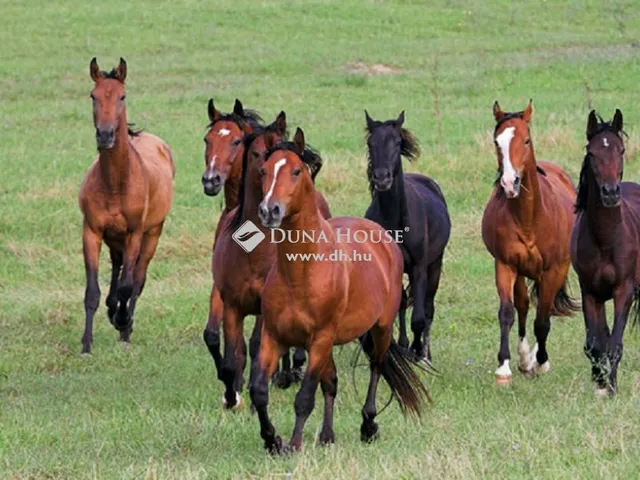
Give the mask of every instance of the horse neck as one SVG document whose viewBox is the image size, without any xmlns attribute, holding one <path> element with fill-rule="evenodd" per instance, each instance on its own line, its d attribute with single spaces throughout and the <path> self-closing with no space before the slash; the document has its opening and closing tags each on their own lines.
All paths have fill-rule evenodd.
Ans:
<svg viewBox="0 0 640 480">
<path fill-rule="evenodd" d="M 229 211 L 236 207 L 239 203 L 239 193 L 242 174 L 242 159 L 244 150 L 243 148 L 239 148 L 224 185 L 225 209 Z"/>
<path fill-rule="evenodd" d="M 257 168 L 250 168 L 247 173 L 244 182 L 244 192 L 242 206 L 242 218 L 250 220 L 257 224 L 259 223 L 258 213 L 259 205 L 263 198 L 259 174 Z"/>
<path fill-rule="evenodd" d="M 586 211 L 588 228 L 599 245 L 606 249 L 612 247 L 616 242 L 619 237 L 619 228 L 622 223 L 622 211 L 621 206 L 607 208 L 603 206 L 599 192 L 599 188 L 591 169 L 588 169 L 587 176 L 587 202 Z"/>
<path fill-rule="evenodd" d="M 405 187 L 402 166 L 401 164 L 398 171 L 394 177 L 391 188 L 386 191 L 374 191 L 374 201 L 377 202 L 379 211 L 382 216 L 384 223 L 384 227 L 388 229 L 403 229 L 406 225 L 406 218 L 407 204 Z"/>
<path fill-rule="evenodd" d="M 513 216 L 517 219 L 518 223 L 525 231 L 533 228 L 536 224 L 538 215 L 542 207 L 539 181 L 535 157 L 531 146 L 531 161 L 527 163 L 527 166 L 524 170 L 521 182 L 520 193 L 517 198 L 508 200 L 508 205 Z"/>
<path fill-rule="evenodd" d="M 123 111 L 116 131 L 115 142 L 113 148 L 106 150 L 101 150 L 99 154 L 99 164 L 102 177 L 108 190 L 112 192 L 121 192 L 126 189 L 131 173 L 131 168 L 128 126 L 126 116 L 126 111 Z"/>
</svg>

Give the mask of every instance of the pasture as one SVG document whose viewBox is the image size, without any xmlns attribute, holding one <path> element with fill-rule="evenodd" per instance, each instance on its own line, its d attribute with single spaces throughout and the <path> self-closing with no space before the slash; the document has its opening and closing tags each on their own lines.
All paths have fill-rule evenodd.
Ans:
<svg viewBox="0 0 640 480">
<path fill-rule="evenodd" d="M 538 159 L 556 160 L 577 180 L 584 153 L 586 120 L 592 106 L 608 120 L 617 106 L 624 112 L 627 141 L 625 180 L 640 181 L 638 81 L 640 74 L 640 8 L 632 2 L 553 1 L 535 2 L 392 1 L 248 1 L 100 2 L 26 0 L 21 3 L 0 2 L 3 19 L 0 44 L 0 478 L 603 478 L 634 478 L 640 473 L 640 338 L 628 328 L 615 399 L 595 399 L 584 349 L 583 315 L 553 320 L 548 342 L 551 372 L 530 380 L 515 372 L 511 388 L 494 386 L 499 337 L 493 263 L 480 237 L 480 220 L 495 179 L 497 164 L 491 134 L 494 124 L 491 107 L 496 98 L 505 110 L 521 110 L 534 98 L 532 137 Z M 316 181 L 336 215 L 363 215 L 369 203 L 364 138 L 364 108 L 377 119 L 394 118 L 405 108 L 407 126 L 421 142 L 422 156 L 404 170 L 424 173 L 439 181 L 453 219 L 432 331 L 432 358 L 442 377 L 425 377 L 434 401 L 419 423 L 403 419 L 395 402 L 378 417 L 381 439 L 370 446 L 359 442 L 360 413 L 368 378 L 368 367 L 351 367 L 358 349 L 352 344 L 336 350 L 339 384 L 335 412 L 336 444 L 326 449 L 314 446 L 322 418 L 320 395 L 305 431 L 305 448 L 300 455 L 274 459 L 263 451 L 257 419 L 246 409 L 236 414 L 221 410 L 222 387 L 201 336 L 209 310 L 211 244 L 223 197 L 205 197 L 201 184 L 207 100 L 213 96 L 219 109 L 230 112 L 235 97 L 270 121 L 285 109 L 291 132 L 301 125 L 309 143 L 321 151 L 325 164 Z M 177 167 L 174 203 L 137 309 L 131 349 L 123 350 L 103 306 L 111 271 L 104 247 L 100 273 L 101 300 L 95 323 L 92 357 L 80 356 L 85 281 L 77 189 L 97 150 L 91 117 L 89 61 L 94 56 L 108 70 L 123 56 L 128 62 L 127 95 L 129 121 L 161 137 L 172 147 Z M 294 422 L 292 390 L 270 390 L 270 412 L 277 430 L 288 437 Z M 378 405 L 386 403 L 388 388 L 380 387 Z M 572 294 L 578 297 L 579 289 L 572 272 Z M 515 357 L 517 336 L 513 331 L 510 346 Z"/>
</svg>

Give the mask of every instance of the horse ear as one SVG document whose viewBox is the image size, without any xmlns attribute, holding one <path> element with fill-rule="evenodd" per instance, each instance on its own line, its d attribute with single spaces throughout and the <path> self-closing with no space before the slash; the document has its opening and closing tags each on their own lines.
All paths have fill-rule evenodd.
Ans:
<svg viewBox="0 0 640 480">
<path fill-rule="evenodd" d="M 400 114 L 396 120 L 396 125 L 399 129 L 400 128 L 402 127 L 405 120 L 405 111 L 403 110 Z"/>
<path fill-rule="evenodd" d="M 598 121 L 597 117 L 596 112 L 595 110 L 592 110 L 589 115 L 588 118 L 586 134 L 587 140 L 589 140 L 596 134 L 598 126 Z"/>
<path fill-rule="evenodd" d="M 294 144 L 298 150 L 298 151 L 301 155 L 305 150 L 305 139 L 303 130 L 298 127 L 295 134 L 293 141 Z"/>
<path fill-rule="evenodd" d="M 494 102 L 493 109 L 493 114 L 495 119 L 498 123 L 503 119 L 505 114 L 504 113 L 501 109 L 501 108 L 497 100 Z"/>
<path fill-rule="evenodd" d="M 533 114 L 533 101 L 531 98 L 527 106 L 523 112 L 523 120 L 528 123 L 530 122 Z"/>
<path fill-rule="evenodd" d="M 97 58 L 93 56 L 93 58 L 90 62 L 90 76 L 94 82 L 98 82 L 97 81 L 101 76 L 100 69 L 97 62 Z"/>
<path fill-rule="evenodd" d="M 244 117 L 244 110 L 243 105 L 239 99 L 236 99 L 234 105 L 233 113 L 241 117 Z"/>
<path fill-rule="evenodd" d="M 623 129 L 623 117 L 622 113 L 620 109 L 616 109 L 612 123 L 612 127 L 617 131 L 615 132 L 621 132 Z"/>
<path fill-rule="evenodd" d="M 215 108 L 213 98 L 210 98 L 209 102 L 208 103 L 208 114 L 209 118 L 212 123 L 218 119 L 221 115 L 221 113 L 216 109 Z"/>
<path fill-rule="evenodd" d="M 116 69 L 116 73 L 120 82 L 124 83 L 127 75 L 127 65 L 125 60 L 121 57 L 120 62 L 117 68 Z"/>
<path fill-rule="evenodd" d="M 266 131 L 264 135 L 264 139 L 265 149 L 268 151 L 272 149 L 275 145 L 276 143 L 275 136 L 274 132 L 270 131 Z"/>
<path fill-rule="evenodd" d="M 376 123 L 369 115 L 366 109 L 365 111 L 365 115 L 367 127 L 367 128 L 370 132 L 374 128 Z"/>
<path fill-rule="evenodd" d="M 286 136 L 287 126 L 286 115 L 284 111 L 281 111 L 278 115 L 275 122 L 276 128 L 276 132 L 282 137 Z"/>
</svg>

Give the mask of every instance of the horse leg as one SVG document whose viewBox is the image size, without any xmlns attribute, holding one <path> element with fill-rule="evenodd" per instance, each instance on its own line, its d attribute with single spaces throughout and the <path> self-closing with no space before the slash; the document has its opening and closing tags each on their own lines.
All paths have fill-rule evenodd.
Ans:
<svg viewBox="0 0 640 480">
<path fill-rule="evenodd" d="M 250 369 L 250 381 L 251 383 L 251 372 L 253 372 L 255 365 L 257 361 L 259 352 L 260 344 L 260 340 L 263 322 L 263 318 L 262 315 L 257 315 L 255 319 L 254 328 L 253 328 L 249 343 Z M 250 388 L 250 383 L 249 384 L 249 390 Z"/>
<path fill-rule="evenodd" d="M 607 325 L 606 316 L 605 304 L 599 301 L 592 295 L 588 293 L 582 287 L 582 305 L 585 324 L 586 336 L 584 348 L 584 353 L 590 361 L 592 366 L 592 379 L 596 386 L 596 396 L 603 396 L 608 394 L 606 373 L 607 367 L 606 348 L 609 335 L 609 330 Z"/>
<path fill-rule="evenodd" d="M 222 358 L 220 348 L 220 326 L 223 314 L 223 303 L 218 289 L 213 284 L 210 296 L 210 305 L 208 321 L 203 334 L 204 341 L 213 359 L 219 381 L 222 380 L 221 369 Z"/>
<path fill-rule="evenodd" d="M 135 231 L 126 236 L 125 241 L 123 259 L 123 267 L 120 278 L 118 282 L 117 295 L 119 303 L 119 308 L 116 315 L 115 328 L 121 332 L 121 340 L 125 341 L 122 336 L 128 337 L 132 321 L 127 304 L 132 296 L 134 289 L 134 275 L 140 254 L 143 238 L 143 231 Z"/>
<path fill-rule="evenodd" d="M 123 260 L 122 252 L 111 247 L 109 251 L 112 266 L 111 279 L 109 291 L 106 300 L 106 304 L 108 311 L 108 317 L 111 323 L 114 323 L 116 314 L 118 309 L 118 301 L 116 292 Z"/>
<path fill-rule="evenodd" d="M 408 298 L 406 290 L 403 287 L 402 292 L 401 302 L 398 313 L 399 323 L 399 338 L 398 342 L 401 347 L 405 349 L 409 349 L 409 340 L 407 335 L 406 322 L 406 312 L 408 304 Z"/>
<path fill-rule="evenodd" d="M 424 335 L 424 340 L 427 356 L 427 360 L 431 363 L 430 331 L 435 313 L 435 309 L 434 304 L 435 296 L 439 287 L 439 283 L 441 275 L 443 255 L 429 266 L 427 278 L 428 278 L 427 289 L 425 299 L 425 317 L 426 321 Z"/>
<path fill-rule="evenodd" d="M 298 383 L 302 380 L 303 374 L 302 368 L 306 360 L 306 353 L 304 348 L 299 347 L 294 350 L 293 358 L 292 379 L 294 383 Z"/>
<path fill-rule="evenodd" d="M 258 359 L 251 374 L 250 389 L 250 398 L 256 410 L 260 424 L 260 435 L 264 442 L 265 449 L 274 454 L 281 453 L 285 448 L 281 438 L 275 434 L 275 429 L 269 417 L 268 410 L 269 382 L 274 372 L 280 358 L 282 348 L 279 344 L 272 336 L 266 328 L 263 327 L 260 342 L 260 346 Z"/>
<path fill-rule="evenodd" d="M 610 394 L 615 394 L 617 387 L 617 370 L 623 355 L 623 337 L 629 314 L 634 298 L 634 285 L 630 282 L 626 282 L 618 287 L 614 292 L 613 298 L 614 302 L 614 323 L 608 346 L 608 355 L 610 363 L 609 384 Z"/>
<path fill-rule="evenodd" d="M 291 366 L 290 349 L 286 349 L 284 354 L 281 359 L 281 368 L 277 369 L 273 377 L 273 382 L 276 387 L 282 389 L 286 389 L 290 387 L 292 383 L 291 372 Z"/>
<path fill-rule="evenodd" d="M 337 393 L 338 379 L 335 365 L 332 355 L 330 361 L 325 369 L 321 378 L 321 387 L 324 398 L 324 417 L 323 426 L 319 438 L 319 442 L 322 444 L 329 444 L 335 442 L 335 437 L 333 429 L 333 412 L 334 404 Z"/>
<path fill-rule="evenodd" d="M 516 272 L 511 266 L 496 260 L 495 268 L 496 284 L 500 301 L 500 305 L 498 314 L 501 333 L 500 340 L 500 347 L 498 355 L 498 360 L 499 366 L 495 373 L 496 384 L 510 385 L 512 378 L 512 372 L 509 365 L 510 361 L 509 338 L 509 334 L 514 322 L 515 311 L 513 302 L 514 288 L 517 276 Z"/>
<path fill-rule="evenodd" d="M 518 369 L 525 374 L 531 373 L 533 362 L 533 357 L 531 354 L 528 341 L 526 337 L 526 327 L 529 305 L 530 301 L 524 276 L 518 276 L 515 283 L 514 290 L 514 300 L 515 306 L 518 316 L 518 352 L 519 356 Z"/>
<path fill-rule="evenodd" d="M 368 388 L 367 395 L 362 411 L 362 422 L 360 430 L 362 442 L 371 442 L 378 438 L 378 426 L 375 420 L 377 413 L 376 401 L 377 389 L 382 370 L 383 361 L 391 342 L 391 335 L 392 329 L 383 329 L 378 325 L 374 325 L 362 344 L 362 347 L 368 355 L 370 359 L 370 380 Z"/>
<path fill-rule="evenodd" d="M 544 272 L 539 284 L 539 296 L 534 327 L 534 331 L 536 338 L 536 344 L 531 355 L 535 357 L 532 368 L 535 374 L 540 374 L 547 373 L 550 368 L 550 364 L 546 347 L 547 338 L 551 327 L 550 314 L 557 294 L 565 281 L 568 265 L 567 268 L 555 268 Z"/>
<path fill-rule="evenodd" d="M 413 308 L 411 322 L 411 328 L 414 335 L 414 340 L 411 347 L 415 355 L 421 359 L 425 357 L 425 350 L 423 342 L 423 334 L 425 330 L 426 323 L 424 306 L 428 281 L 426 268 L 422 265 L 414 266 L 411 285 L 413 296 Z"/>
<path fill-rule="evenodd" d="M 88 354 L 91 353 L 91 349 L 94 315 L 99 305 L 100 293 L 98 278 L 99 259 L 102 242 L 102 237 L 89 228 L 86 222 L 83 228 L 83 253 L 85 266 L 86 280 L 86 286 L 84 299 L 85 313 L 85 327 L 81 342 L 82 344 L 82 353 Z"/>
<path fill-rule="evenodd" d="M 129 343 L 133 324 L 135 310 L 138 299 L 142 293 L 146 280 L 147 269 L 155 253 L 162 230 L 162 224 L 161 226 L 148 232 L 144 236 L 141 244 L 139 256 L 134 271 L 134 281 L 133 288 L 128 307 L 127 315 L 129 322 L 128 326 L 125 330 L 120 330 L 120 341 Z"/>
<path fill-rule="evenodd" d="M 242 398 L 239 393 L 236 380 L 239 368 L 241 367 L 242 351 L 244 345 L 243 332 L 243 318 L 238 310 L 228 304 L 224 304 L 223 315 L 223 328 L 225 344 L 224 349 L 224 356 L 221 367 L 221 379 L 225 386 L 225 392 L 222 399 L 223 407 L 230 409 L 236 410 L 242 407 Z"/>
<path fill-rule="evenodd" d="M 290 446 L 297 451 L 301 450 L 303 428 L 315 405 L 315 394 L 320 380 L 328 366 L 332 361 L 333 331 L 320 331 L 315 336 L 309 347 L 309 364 L 302 381 L 300 389 L 296 395 L 294 406 L 296 417 L 293 433 L 290 442 Z"/>
</svg>

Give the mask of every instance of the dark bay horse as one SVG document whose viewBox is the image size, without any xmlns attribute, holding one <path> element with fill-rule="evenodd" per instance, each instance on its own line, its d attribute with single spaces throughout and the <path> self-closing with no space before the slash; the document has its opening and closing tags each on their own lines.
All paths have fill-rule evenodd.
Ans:
<svg viewBox="0 0 640 480">
<path fill-rule="evenodd" d="M 287 448 L 275 431 L 268 414 L 268 383 L 282 353 L 290 346 L 304 346 L 309 353 L 309 363 L 295 400 L 296 421 L 290 445 L 295 451 L 301 448 L 303 427 L 314 407 L 316 390 L 320 383 L 324 398 L 324 419 L 319 438 L 320 443 L 333 443 L 333 408 L 337 390 L 337 374 L 332 352 L 333 346 L 347 343 L 362 336 L 362 346 L 370 360 L 371 374 L 366 402 L 362 411 L 361 439 L 368 442 L 377 436 L 375 398 L 380 375 L 386 380 L 404 412 L 419 413 L 424 400 L 428 399 L 428 392 L 411 367 L 412 355 L 392 341 L 393 325 L 401 300 L 403 267 L 402 253 L 396 243 L 374 242 L 371 237 L 381 237 L 385 230 L 379 225 L 363 218 L 343 217 L 325 220 L 320 212 L 312 178 L 319 165 L 319 156 L 307 154 L 303 132 L 298 128 L 293 142 L 267 146 L 267 160 L 261 170 L 263 199 L 259 207 L 259 215 L 262 225 L 269 228 L 280 228 L 287 233 L 284 240 L 277 244 L 277 259 L 267 278 L 262 294 L 262 311 L 264 318 L 259 354 L 250 383 L 251 398 L 259 417 L 261 436 L 268 451 L 278 454 Z M 350 255 L 358 254 L 361 261 L 324 261 L 317 259 L 306 261 L 292 257 L 303 255 L 323 255 L 327 258 L 337 251 Z M 316 241 L 296 242 L 288 234 L 296 231 L 315 236 Z M 357 230 L 369 237 L 361 241 L 354 241 Z"/>
<path fill-rule="evenodd" d="M 495 278 L 500 301 L 499 316 L 501 339 L 498 360 L 499 366 L 495 374 L 497 384 L 510 384 L 512 377 L 510 366 L 509 333 L 514 322 L 515 309 L 518 313 L 519 357 L 519 369 L 528 375 L 546 373 L 550 367 L 546 345 L 551 316 L 568 316 L 578 308 L 566 293 L 566 282 L 570 261 L 569 247 L 571 231 L 574 224 L 573 204 L 575 200 L 575 189 L 569 176 L 556 164 L 536 161 L 529 125 L 532 117 L 533 108 L 531 100 L 524 111 L 513 113 L 503 112 L 496 101 L 492 110 L 496 123 L 494 137 L 500 175 L 485 210 L 482 223 L 482 236 L 486 247 L 495 259 Z M 532 294 L 538 298 L 534 329 L 537 343 L 531 352 L 526 337 L 526 321 L 529 305 L 526 277 L 534 281 Z"/>
<path fill-rule="evenodd" d="M 413 299 L 413 309 L 411 323 L 414 339 L 410 349 L 420 358 L 426 357 L 431 362 L 430 330 L 434 316 L 434 301 L 440 281 L 444 251 L 450 237 L 451 225 L 444 195 L 435 181 L 423 175 L 403 173 L 402 156 L 411 161 L 419 155 L 419 148 L 416 140 L 410 132 L 403 128 L 404 112 L 396 119 L 383 122 L 372 120 L 365 110 L 369 164 L 367 173 L 373 201 L 364 215 L 387 229 L 403 232 L 403 241 L 400 245 L 404 260 L 404 271 L 408 274 L 410 285 L 409 290 Z M 407 294 L 403 289 L 403 297 L 399 313 L 400 325 L 399 344 L 405 348 L 409 346 L 405 319 L 408 300 Z"/>
<path fill-rule="evenodd" d="M 586 331 L 586 338 L 584 350 L 592 365 L 592 376 L 598 396 L 615 393 L 617 385 L 617 370 L 623 354 L 623 336 L 629 313 L 635 301 L 636 322 L 638 320 L 640 296 L 640 185 L 632 182 L 622 182 L 625 149 L 623 139 L 623 117 L 621 111 L 617 109 L 611 122 L 605 122 L 593 111 L 589 114 L 586 133 L 588 144 L 580 175 L 576 208 L 577 218 L 571 241 L 571 260 L 580 282 Z M 605 301 L 614 300 L 614 322 L 611 334 L 607 325 Z"/>
<path fill-rule="evenodd" d="M 260 171 L 264 162 L 266 149 L 265 142 L 277 143 L 286 139 L 287 132 L 286 115 L 281 111 L 275 121 L 266 127 L 257 127 L 245 138 L 238 206 L 231 213 L 228 225 L 216 240 L 212 263 L 212 273 L 223 305 L 222 322 L 225 343 L 224 358 L 220 355 L 219 337 L 216 345 L 209 345 L 217 367 L 219 378 L 226 386 L 222 404 L 228 408 L 240 408 L 243 403 L 241 395 L 246 357 L 246 346 L 243 333 L 245 316 L 256 315 L 256 321 L 249 345 L 250 359 L 255 359 L 258 351 L 262 320 L 260 313 L 260 298 L 265 279 L 275 259 L 275 245 L 267 239 L 250 247 L 241 241 L 247 236 L 247 240 L 254 235 L 270 235 L 268 229 L 261 226 L 258 216 L 258 207 L 263 198 Z M 294 366 L 292 371 L 288 351 L 284 354 L 282 371 L 273 379 L 277 386 L 285 388 L 302 377 L 301 367 L 305 360 L 304 349 L 298 349 L 294 355 Z M 330 217 L 329 207 L 323 196 L 317 191 L 319 208 L 326 219 Z M 321 163 L 317 162 L 318 167 L 313 174 L 313 180 L 320 169 Z"/>
<path fill-rule="evenodd" d="M 82 353 L 90 353 L 91 349 L 94 315 L 99 305 L 100 293 L 98 282 L 99 257 L 103 240 L 109 248 L 112 268 L 110 289 L 106 301 L 110 321 L 119 332 L 121 341 L 129 343 L 136 303 L 144 287 L 148 265 L 154 255 L 164 222 L 171 208 L 175 170 L 171 150 L 160 138 L 144 132 L 133 132 L 128 129 L 125 100 L 126 62 L 121 58 L 118 67 L 108 73 L 100 70 L 94 57 L 90 63 L 90 75 L 95 84 L 91 94 L 98 155 L 86 174 L 79 192 L 79 205 L 83 215 L 83 250 L 87 282 L 84 301 L 86 317 L 84 334 L 82 338 Z"/>
</svg>

